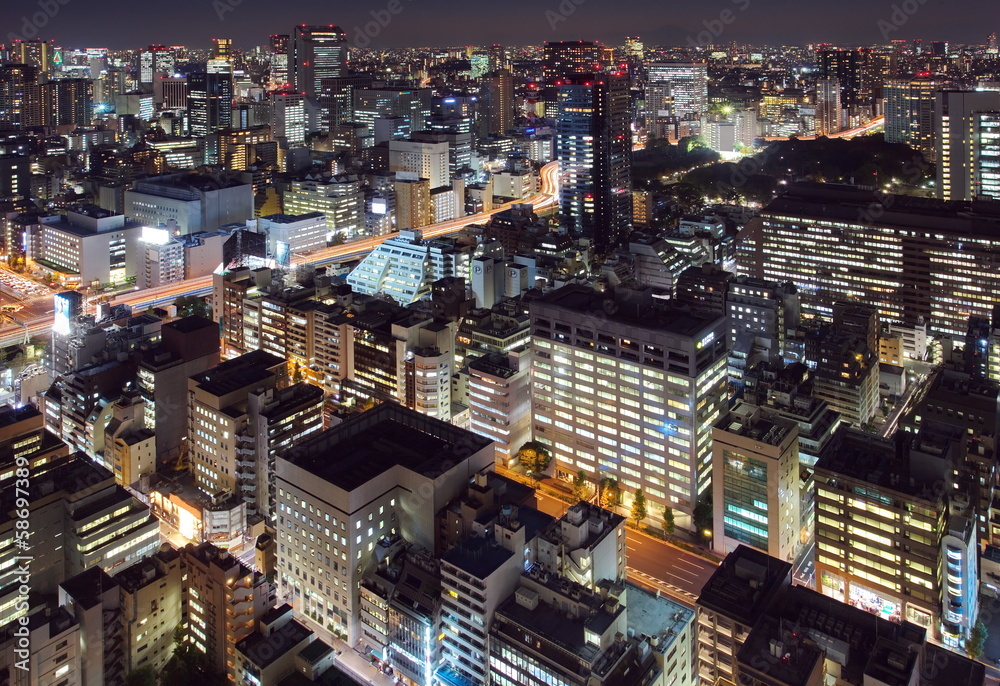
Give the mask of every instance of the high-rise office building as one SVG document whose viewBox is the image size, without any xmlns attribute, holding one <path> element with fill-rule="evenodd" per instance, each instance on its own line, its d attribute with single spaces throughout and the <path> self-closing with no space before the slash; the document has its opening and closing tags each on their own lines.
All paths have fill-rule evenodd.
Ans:
<svg viewBox="0 0 1000 686">
<path fill-rule="evenodd" d="M 706 64 L 694 62 L 653 62 L 648 65 L 648 83 L 656 87 L 668 86 L 673 100 L 672 114 L 680 118 L 688 118 L 695 117 L 708 111 L 708 98 L 707 91 L 708 77 Z"/>
<path fill-rule="evenodd" d="M 906 143 L 929 155 L 933 154 L 935 145 L 934 124 L 934 114 L 935 92 L 947 87 L 947 81 L 938 77 L 933 77 L 928 74 L 920 74 L 911 77 L 890 79 L 883 86 L 886 141 L 892 143 Z"/>
<path fill-rule="evenodd" d="M 214 73 L 196 72 L 188 75 L 187 79 L 188 97 L 188 112 L 190 120 L 189 128 L 192 136 L 201 137 L 218 130 L 232 128 L 233 77 L 231 73 L 219 72 Z"/>
<path fill-rule="evenodd" d="M 595 482 L 604 477 L 616 478 L 626 493 L 641 487 L 649 502 L 676 509 L 679 515 L 689 515 L 710 484 L 712 459 L 711 430 L 725 406 L 727 324 L 724 315 L 704 320 L 656 304 L 649 289 L 639 291 L 617 290 L 611 298 L 584 286 L 566 286 L 543 298 L 533 300 L 530 307 L 533 358 L 532 367 L 532 434 L 552 450 L 557 478 L 571 480 L 581 469 Z"/>
<path fill-rule="evenodd" d="M 270 84 L 273 89 L 291 88 L 289 69 L 289 52 L 290 34 L 271 34 L 269 44 Z"/>
<path fill-rule="evenodd" d="M 598 250 L 607 250 L 614 247 L 628 231 L 632 212 L 631 201 L 631 132 L 629 124 L 629 86 L 627 78 L 607 74 L 592 74 L 560 79 L 556 83 L 558 105 L 556 155 L 563 173 L 559 191 L 560 208 L 567 226 L 592 238 Z"/>
<path fill-rule="evenodd" d="M 973 168 L 974 172 L 973 191 L 975 196 L 988 196 L 995 199 L 1000 199 L 1000 110 L 991 112 L 980 112 L 973 115 Z"/>
<path fill-rule="evenodd" d="M 497 135 L 503 135 L 513 127 L 515 111 L 514 99 L 513 78 L 510 71 L 503 69 L 486 75 L 482 80 L 481 103 L 483 110 L 480 120 L 480 132 L 482 136 Z"/>
<path fill-rule="evenodd" d="M 295 27 L 288 42 L 288 71 L 293 89 L 314 98 L 319 98 L 322 92 L 322 79 L 332 78 L 345 76 L 348 54 L 348 46 L 345 32 L 337 26 L 313 26 L 301 25 Z"/>
<path fill-rule="evenodd" d="M 903 196 L 880 197 L 873 192 L 846 186 L 790 183 L 786 194 L 767 205 L 747 226 L 739 241 L 753 241 L 755 276 L 773 281 L 794 283 L 799 291 L 803 315 L 833 319 L 832 304 L 837 301 L 860 301 L 877 307 L 880 321 L 913 326 L 922 318 L 937 333 L 962 338 L 967 334 L 969 315 L 990 318 L 994 304 L 993 294 L 1000 289 L 992 251 L 1000 222 L 993 202 L 966 210 L 932 202 L 932 215 L 926 200 L 919 201 Z M 871 255 L 881 256 L 874 264 Z"/>
<path fill-rule="evenodd" d="M 77 125 L 82 126 L 90 125 L 93 118 L 93 85 L 91 79 L 62 79 L 48 81 L 40 85 L 42 125 L 51 126 Z"/>
<path fill-rule="evenodd" d="M 0 65 L 0 126 L 7 128 L 21 128 L 41 125 L 41 99 L 38 83 L 39 69 L 35 66 L 20 64 Z"/>
<path fill-rule="evenodd" d="M 945 90 L 937 93 L 934 108 L 936 161 L 937 165 L 937 197 L 944 200 L 971 200 L 980 193 L 977 187 L 976 149 L 979 137 L 977 129 L 978 118 L 976 114 L 987 113 L 1000 114 L 1000 91 L 967 91 Z"/>
<path fill-rule="evenodd" d="M 465 491 L 471 476 L 492 467 L 494 454 L 492 441 L 392 403 L 382 403 L 300 443 L 277 458 L 278 576 L 282 590 L 291 594 L 301 612 L 318 615 L 322 623 L 346 632 L 353 646 L 360 638 L 365 627 L 359 620 L 359 585 L 363 574 L 382 539 L 397 536 L 428 550 L 434 550 L 438 532 L 436 513 Z M 340 460 L 327 459 L 330 454 L 340 455 Z"/>
<path fill-rule="evenodd" d="M 278 141 L 284 149 L 304 145 L 308 126 L 306 111 L 305 97 L 302 93 L 288 92 L 276 92 L 271 94 L 271 132 L 273 139 Z"/>
<path fill-rule="evenodd" d="M 833 78 L 838 80 L 841 90 L 841 102 L 844 108 L 863 104 L 862 92 L 863 88 L 863 69 L 865 61 L 865 55 L 859 50 L 825 49 L 817 52 L 817 67 L 822 78 Z"/>
<path fill-rule="evenodd" d="M 816 135 L 827 136 L 841 131 L 841 89 L 839 80 L 834 77 L 824 77 L 817 80 L 816 91 Z"/>
<path fill-rule="evenodd" d="M 602 72 L 607 67 L 602 44 L 588 41 L 560 41 L 545 43 L 543 50 L 543 75 L 546 85 L 553 85 L 557 80 L 576 74 L 589 74 Z"/>
<path fill-rule="evenodd" d="M 728 554 L 741 544 L 746 544 L 781 560 L 793 562 L 800 546 L 798 425 L 768 410 L 740 401 L 713 428 L 713 467 L 714 547 L 717 552 Z"/>
<path fill-rule="evenodd" d="M 895 621 L 903 620 L 922 626 L 953 649 L 963 645 L 976 621 L 978 610 L 978 553 L 976 479 L 966 465 L 968 438 L 965 429 L 926 420 L 916 434 L 900 430 L 893 439 L 883 439 L 842 426 L 815 466 L 816 520 L 816 584 L 823 594 Z"/>
<path fill-rule="evenodd" d="M 31 65 L 44 74 L 48 74 L 51 70 L 53 65 L 54 47 L 51 41 L 37 38 L 25 41 L 21 40 L 14 40 L 10 46 L 12 62 L 16 64 Z"/>
<path fill-rule="evenodd" d="M 139 80 L 141 84 L 148 86 L 153 84 L 157 75 L 172 76 L 175 71 L 175 56 L 172 50 L 163 45 L 156 44 L 149 46 L 139 54 Z"/>
<path fill-rule="evenodd" d="M 390 140 L 392 136 L 379 133 L 380 126 L 379 121 L 386 121 L 396 118 L 401 118 L 403 137 L 425 129 L 431 110 L 432 89 L 424 88 L 385 87 L 381 88 L 354 88 L 354 121 L 365 125 L 370 133 L 375 133 L 374 138 L 369 141 L 368 146 Z"/>
</svg>

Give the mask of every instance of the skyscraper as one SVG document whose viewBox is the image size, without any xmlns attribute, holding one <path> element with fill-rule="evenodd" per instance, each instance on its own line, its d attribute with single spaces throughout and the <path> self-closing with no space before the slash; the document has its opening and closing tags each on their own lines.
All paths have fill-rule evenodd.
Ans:
<svg viewBox="0 0 1000 686">
<path fill-rule="evenodd" d="M 480 118 L 484 136 L 493 135 L 503 135 L 513 126 L 514 116 L 514 94 L 512 74 L 505 68 L 484 77 L 481 96 L 485 115 Z"/>
<path fill-rule="evenodd" d="M 679 117 L 691 117 L 708 111 L 707 84 L 708 80 L 706 63 L 680 62 L 655 62 L 648 65 L 649 83 L 657 86 L 668 85 L 673 99 L 673 114 Z"/>
<path fill-rule="evenodd" d="M 1000 111 L 976 113 L 973 117 L 974 129 L 973 149 L 974 155 L 973 165 L 975 174 L 974 183 L 974 191 L 976 195 L 987 195 L 1000 200 Z"/>
<path fill-rule="evenodd" d="M 38 85 L 38 67 L 21 64 L 0 65 L 0 126 L 7 128 L 17 128 L 41 125 L 40 93 Z"/>
<path fill-rule="evenodd" d="M 936 159 L 937 163 L 937 186 L 938 198 L 946 200 L 971 200 L 980 192 L 976 186 L 977 170 L 975 165 L 977 137 L 977 113 L 1000 112 L 1000 91 L 959 91 L 949 90 L 936 93 L 934 109 Z"/>
<path fill-rule="evenodd" d="M 841 128 L 841 89 L 838 79 L 831 77 L 822 77 L 817 81 L 816 92 L 816 131 L 818 135 L 824 136 L 839 132 Z"/>
<path fill-rule="evenodd" d="M 556 81 L 558 111 L 556 157 L 565 176 L 560 186 L 560 206 L 567 225 L 593 238 L 598 249 L 603 250 L 614 246 L 628 231 L 631 214 L 631 134 L 629 124 L 629 85 L 627 77 L 600 74 L 578 75 Z"/>
<path fill-rule="evenodd" d="M 346 33 L 336 25 L 314 26 L 301 25 L 295 27 L 288 45 L 288 69 L 294 89 L 315 98 L 319 97 L 322 91 L 321 79 L 345 76 L 348 52 Z"/>
<path fill-rule="evenodd" d="M 922 73 L 914 76 L 887 81 L 883 89 L 885 118 L 885 140 L 890 143 L 906 143 L 920 150 L 926 154 L 932 154 L 934 149 L 934 93 L 947 85 L 946 81 L 926 73 Z"/>
<path fill-rule="evenodd" d="M 290 86 L 289 77 L 289 48 L 290 38 L 289 34 L 274 34 L 270 36 L 270 82 L 272 88 L 277 89 Z"/>
<path fill-rule="evenodd" d="M 140 84 L 153 84 L 157 75 L 173 76 L 175 66 L 175 56 L 165 45 L 149 45 L 148 48 L 140 52 L 139 59 Z"/>
<path fill-rule="evenodd" d="M 550 85 L 560 78 L 569 76 L 573 74 L 581 74 L 601 72 L 607 66 L 603 56 L 603 47 L 598 43 L 587 41 L 561 41 L 559 42 L 547 42 L 544 47 L 543 68 L 543 74 L 546 84 Z"/>
<path fill-rule="evenodd" d="M 859 50 L 847 50 L 831 49 L 819 51 L 817 55 L 817 65 L 821 77 L 835 78 L 840 82 L 841 90 L 841 102 L 844 107 L 848 107 L 862 104 L 863 76 L 864 55 Z"/>
<path fill-rule="evenodd" d="M 196 72 L 188 75 L 188 109 L 190 120 L 190 133 L 194 136 L 205 136 L 214 131 L 231 128 L 232 121 L 233 82 L 231 73 L 218 73 Z"/>
</svg>

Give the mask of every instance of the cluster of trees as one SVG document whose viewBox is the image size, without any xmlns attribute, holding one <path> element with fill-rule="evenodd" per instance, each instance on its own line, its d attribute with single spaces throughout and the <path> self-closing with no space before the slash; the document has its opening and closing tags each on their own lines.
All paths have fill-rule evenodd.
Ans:
<svg viewBox="0 0 1000 686">
<path fill-rule="evenodd" d="M 521 446 L 518 451 L 518 462 L 529 476 L 537 476 L 543 474 L 547 469 L 551 462 L 552 456 L 548 448 L 542 443 L 535 441 L 528 441 Z"/>
<path fill-rule="evenodd" d="M 177 308 L 177 312 L 179 317 L 195 315 L 210 319 L 212 316 L 212 309 L 208 305 L 204 298 L 193 296 L 181 296 L 174 301 L 174 304 Z"/>
<path fill-rule="evenodd" d="M 654 137 L 647 139 L 646 149 L 633 152 L 633 180 L 637 183 L 658 180 L 660 176 L 683 172 L 699 166 L 715 162 L 720 159 L 719 153 L 707 147 L 703 139 L 696 136 L 690 136 L 680 140 L 677 145 L 670 144 L 668 140 Z"/>
</svg>

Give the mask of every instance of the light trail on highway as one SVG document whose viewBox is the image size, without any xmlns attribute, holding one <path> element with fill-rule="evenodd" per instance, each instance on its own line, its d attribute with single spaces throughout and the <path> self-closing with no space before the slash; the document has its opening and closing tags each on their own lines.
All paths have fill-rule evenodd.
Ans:
<svg viewBox="0 0 1000 686">
<path fill-rule="evenodd" d="M 531 204 L 537 212 L 557 207 L 559 167 L 557 162 L 550 162 L 540 169 L 541 190 L 528 198 L 504 203 L 491 210 L 419 228 L 425 239 L 437 238 L 456 233 L 469 225 L 483 223 L 495 214 L 508 209 L 515 204 Z M 207 275 L 157 287 L 118 294 L 108 299 L 113 304 L 127 304 L 135 310 L 142 310 L 171 303 L 181 296 L 206 296 L 212 293 L 213 275 Z M 299 256 L 292 260 L 292 268 L 305 264 L 322 266 L 362 256 L 370 252 L 386 240 L 397 237 L 397 232 L 381 236 L 361 239 L 340 245 L 321 249 L 309 255 Z M 0 347 L 20 343 L 25 337 L 25 325 L 9 326 L 0 329 Z M 51 330 L 53 319 L 51 314 L 25 322 L 29 336 L 47 335 Z M 97 295 L 87 298 L 88 307 L 92 307 L 104 296 Z"/>
</svg>

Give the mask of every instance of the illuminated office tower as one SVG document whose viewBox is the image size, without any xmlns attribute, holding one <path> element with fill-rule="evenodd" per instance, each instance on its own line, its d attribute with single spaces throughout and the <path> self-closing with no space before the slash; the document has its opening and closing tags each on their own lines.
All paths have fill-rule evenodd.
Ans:
<svg viewBox="0 0 1000 686">
<path fill-rule="evenodd" d="M 276 90 L 290 87 L 288 53 L 290 34 L 275 34 L 270 36 L 270 50 L 269 54 L 270 72 L 270 82 L 271 88 Z"/>
<path fill-rule="evenodd" d="M 41 101 L 38 83 L 39 71 L 37 67 L 20 64 L 0 65 L 0 126 L 7 128 L 21 128 L 41 125 Z"/>
<path fill-rule="evenodd" d="M 325 180 L 292 181 L 284 194 L 284 209 L 286 214 L 297 215 L 319 212 L 326 216 L 328 240 L 336 236 L 349 240 L 361 234 L 364 229 L 364 193 L 361 188 L 361 181 L 355 176 L 344 175 L 331 177 Z"/>
<path fill-rule="evenodd" d="M 933 77 L 928 74 L 920 74 L 915 76 L 892 79 L 886 82 L 883 88 L 885 121 L 885 140 L 890 143 L 906 143 L 929 155 L 933 155 L 935 146 L 934 129 L 935 92 L 947 87 L 948 82 L 938 77 Z"/>
<path fill-rule="evenodd" d="M 639 37 L 633 37 L 627 36 L 625 39 L 625 52 L 626 56 L 637 60 L 642 60 L 644 53 L 644 45 Z"/>
<path fill-rule="evenodd" d="M 505 49 L 503 45 L 498 44 L 494 44 L 489 48 L 488 63 L 488 72 L 494 72 L 508 68 Z"/>
<path fill-rule="evenodd" d="M 976 621 L 978 610 L 978 556 L 975 491 L 977 478 L 966 468 L 967 438 L 966 430 L 927 419 L 916 433 L 901 430 L 890 440 L 842 426 L 815 464 L 816 550 L 816 582 L 823 594 L 894 621 L 906 620 L 926 629 L 953 649 L 963 644 Z"/>
<path fill-rule="evenodd" d="M 824 77 L 817 80 L 816 91 L 816 133 L 823 137 L 841 131 L 841 90 L 839 81 L 833 77 Z"/>
<path fill-rule="evenodd" d="M 543 66 L 543 74 L 546 85 L 553 85 L 556 80 L 575 74 L 584 74 L 601 72 L 607 66 L 604 59 L 603 47 L 598 43 L 586 41 L 562 41 L 558 42 L 547 42 L 544 47 Z"/>
<path fill-rule="evenodd" d="M 93 118 L 93 82 L 89 79 L 62 79 L 48 81 L 40 85 L 42 124 L 48 126 L 76 125 L 81 126 L 89 125 Z"/>
<path fill-rule="evenodd" d="M 776 413 L 741 401 L 713 427 L 713 463 L 714 547 L 717 552 L 727 554 L 741 544 L 746 544 L 779 559 L 792 562 L 799 548 L 799 451 L 797 423 L 780 417 Z"/>
<path fill-rule="evenodd" d="M 496 464 L 508 467 L 521 445 L 531 437 L 531 415 L 529 370 L 530 366 L 530 350 L 525 346 L 504 353 L 491 353 L 474 358 L 468 365 L 469 373 L 469 397 L 470 431 L 494 440 L 496 451 Z"/>
<path fill-rule="evenodd" d="M 511 73 L 505 69 L 489 74 L 483 78 L 481 96 L 481 135 L 485 136 L 494 135 L 502 135 L 512 128 L 515 114 L 513 80 Z"/>
<path fill-rule="evenodd" d="M 430 197 L 431 189 L 429 180 L 417 178 L 415 174 L 404 172 L 398 172 L 394 184 L 396 203 L 396 226 L 401 231 L 416 229 L 433 223 L 433 210 Z"/>
<path fill-rule="evenodd" d="M 188 112 L 190 119 L 190 134 L 197 137 L 205 136 L 214 131 L 231 128 L 232 122 L 233 78 L 231 73 L 218 73 L 196 72 L 188 75 L 187 85 L 188 89 Z"/>
<path fill-rule="evenodd" d="M 337 26 L 313 26 L 301 25 L 295 27 L 288 43 L 288 70 L 293 89 L 314 98 L 319 98 L 322 92 L 322 80 L 327 78 L 343 77 L 346 72 L 348 49 L 346 33 Z"/>
<path fill-rule="evenodd" d="M 977 137 L 977 113 L 987 112 L 1000 113 L 1000 91 L 966 91 L 946 90 L 936 93 L 934 111 L 938 198 L 945 200 L 971 200 L 977 195 L 975 162 Z"/>
<path fill-rule="evenodd" d="M 324 78 L 321 82 L 321 92 L 319 96 L 319 100 L 322 112 L 322 129 L 333 131 L 339 126 L 355 121 L 354 112 L 354 93 L 356 89 L 369 88 L 373 85 L 371 76 L 363 75 L 361 76 L 346 76 L 331 78 Z"/>
<path fill-rule="evenodd" d="M 865 62 L 865 55 L 859 50 L 828 49 L 818 51 L 817 58 L 817 67 L 822 78 L 834 78 L 838 80 L 841 88 L 841 101 L 843 108 L 862 104 L 863 76 L 863 69 Z"/>
<path fill-rule="evenodd" d="M 432 89 L 426 88 L 384 87 L 382 88 L 355 88 L 353 92 L 354 98 L 354 121 L 366 125 L 369 131 L 376 134 L 370 145 L 390 140 L 391 136 L 378 134 L 378 130 L 382 127 L 378 122 L 395 118 L 403 118 L 403 137 L 425 129 L 431 111 Z"/>
<path fill-rule="evenodd" d="M 145 50 L 140 52 L 139 59 L 140 83 L 146 85 L 153 84 L 157 75 L 172 76 L 175 70 L 175 57 L 173 51 L 163 45 L 156 44 L 148 46 Z"/>
<path fill-rule="evenodd" d="M 466 490 L 471 477 L 493 467 L 494 450 L 490 440 L 387 401 L 366 412 L 354 414 L 340 424 L 308 438 L 277 457 L 278 579 L 282 592 L 291 593 L 298 611 L 318 616 L 323 624 L 347 633 L 349 643 L 355 646 L 366 628 L 360 620 L 361 596 L 359 588 L 363 573 L 379 552 L 380 540 L 396 535 L 415 545 L 433 551 L 439 533 L 435 514 Z"/>
<path fill-rule="evenodd" d="M 973 141 L 974 163 L 974 196 L 989 196 L 1000 201 L 1000 111 L 976 113 L 973 117 L 974 136 Z"/>
<path fill-rule="evenodd" d="M 227 38 L 212 38 L 212 59 L 228 61 L 232 61 L 233 57 L 232 48 L 232 40 Z"/>
<path fill-rule="evenodd" d="M 51 41 L 36 38 L 26 41 L 13 41 L 11 45 L 11 57 L 13 63 L 33 66 L 44 74 L 48 74 L 53 67 L 54 48 Z"/>
<path fill-rule="evenodd" d="M 389 171 L 394 172 L 411 172 L 416 174 L 422 179 L 428 179 L 431 190 L 447 185 L 450 181 L 449 172 L 449 146 L 447 142 L 422 142 L 410 140 L 391 140 L 389 144 Z"/>
<path fill-rule="evenodd" d="M 307 131 L 307 126 L 305 96 L 300 93 L 290 92 L 276 92 L 271 94 L 271 132 L 273 139 L 279 142 L 283 148 L 289 148 L 304 145 Z"/>
<path fill-rule="evenodd" d="M 673 99 L 673 115 L 682 118 L 695 117 L 708 110 L 707 82 L 708 84 L 707 67 L 706 63 L 678 62 L 653 62 L 648 65 L 648 81 L 655 86 L 666 84 Z"/>
<path fill-rule="evenodd" d="M 802 183 L 789 185 L 786 193 L 762 208 L 760 216 L 750 221 L 738 241 L 750 247 L 756 278 L 796 284 L 803 316 L 832 319 L 834 301 L 859 301 L 877 307 L 880 321 L 913 327 L 922 317 L 936 333 L 965 339 L 970 315 L 990 319 L 1000 283 L 993 254 L 1000 219 L 992 206 L 962 208 L 900 196 L 882 197 L 871 191 L 852 187 Z"/>
<path fill-rule="evenodd" d="M 631 133 L 629 123 L 629 87 L 627 77 L 599 75 L 576 75 L 556 82 L 558 108 L 556 154 L 563 173 L 559 191 L 560 208 L 567 226 L 580 231 L 593 239 L 598 250 L 613 248 L 629 230 L 631 215 Z"/>
<path fill-rule="evenodd" d="M 694 526 L 689 516 L 710 485 L 712 466 L 712 427 L 725 409 L 727 320 L 723 315 L 703 320 L 653 299 L 651 289 L 633 291 L 621 289 L 605 296 L 586 286 L 570 285 L 531 302 L 532 394 L 532 436 L 553 450 L 556 477 L 569 482 L 582 470 L 595 482 L 605 477 L 615 478 L 626 494 L 641 487 L 653 510 L 668 506 L 678 511 L 678 526 Z"/>
</svg>

